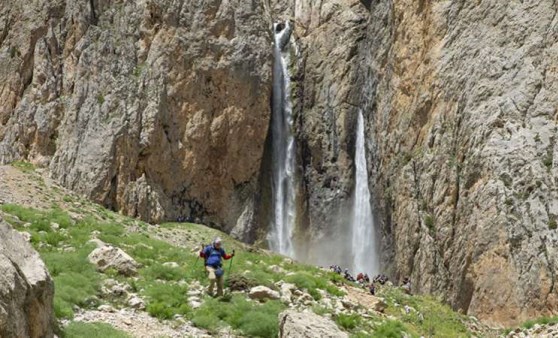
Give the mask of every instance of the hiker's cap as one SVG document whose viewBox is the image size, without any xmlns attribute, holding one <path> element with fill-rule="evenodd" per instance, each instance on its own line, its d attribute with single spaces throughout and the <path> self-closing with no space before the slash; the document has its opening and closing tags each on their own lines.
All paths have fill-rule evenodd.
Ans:
<svg viewBox="0 0 558 338">
<path fill-rule="evenodd" d="M 215 245 L 216 244 L 220 244 L 221 242 L 221 238 L 220 237 L 216 237 L 214 240 Z"/>
</svg>

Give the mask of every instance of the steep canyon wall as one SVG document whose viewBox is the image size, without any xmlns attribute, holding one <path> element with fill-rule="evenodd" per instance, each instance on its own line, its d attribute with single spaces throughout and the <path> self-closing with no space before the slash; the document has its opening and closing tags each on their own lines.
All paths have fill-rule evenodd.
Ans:
<svg viewBox="0 0 558 338">
<path fill-rule="evenodd" d="M 264 240 L 269 225 L 270 161 L 268 131 L 271 113 L 273 47 L 272 22 L 291 19 L 295 28 L 292 40 L 297 50 L 291 66 L 299 184 L 297 246 L 300 256 L 321 264 L 331 264 L 332 247 L 340 264 L 351 259 L 347 249 L 350 207 L 354 181 L 355 130 L 359 108 L 364 112 L 369 179 L 380 229 L 383 268 L 397 279 L 410 275 L 416 291 L 440 294 L 452 305 L 488 321 L 506 323 L 556 311 L 555 271 L 558 211 L 557 123 L 558 91 L 558 6 L 553 0 L 531 1 L 324 0 L 312 1 L 171 0 L 117 1 L 36 1 L 32 5 L 12 0 L 0 3 L 0 163 L 24 159 L 49 168 L 53 176 L 64 185 L 104 205 L 150 221 L 172 219 L 181 215 L 192 216 L 249 241 Z"/>
</svg>

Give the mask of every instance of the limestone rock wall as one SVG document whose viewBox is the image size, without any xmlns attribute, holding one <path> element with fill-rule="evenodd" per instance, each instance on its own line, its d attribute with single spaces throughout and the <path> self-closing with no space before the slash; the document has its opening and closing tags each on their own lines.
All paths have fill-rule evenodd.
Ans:
<svg viewBox="0 0 558 338">
<path fill-rule="evenodd" d="M 158 221 L 183 215 L 197 217 L 211 224 L 233 226 L 253 197 L 270 114 L 271 70 L 270 24 L 261 1 L 185 1 L 171 0 L 121 1 L 37 1 L 32 4 L 14 0 L 6 0 L 0 6 L 0 163 L 26 158 L 37 164 L 50 167 L 53 176 L 64 185 L 107 206 L 150 221 Z"/>
<path fill-rule="evenodd" d="M 367 46 L 364 50 L 370 70 L 366 84 L 368 93 L 366 102 L 373 158 L 370 164 L 374 177 L 373 184 L 382 221 L 384 241 L 392 249 L 385 252 L 397 277 L 411 276 L 417 291 L 441 294 L 455 307 L 490 322 L 509 324 L 537 315 L 555 313 L 558 309 L 558 293 L 556 289 L 558 194 L 558 94 L 558 8 L 555 1 L 439 1 L 372 1 Z"/>
</svg>

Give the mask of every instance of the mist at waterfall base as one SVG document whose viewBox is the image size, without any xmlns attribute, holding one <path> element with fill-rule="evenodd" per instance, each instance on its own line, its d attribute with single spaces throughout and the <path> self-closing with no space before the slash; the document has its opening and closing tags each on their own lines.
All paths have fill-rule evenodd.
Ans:
<svg viewBox="0 0 558 338">
<path fill-rule="evenodd" d="M 271 131 L 272 143 L 272 215 L 268 243 L 271 250 L 304 262 L 320 265 L 325 267 L 334 264 L 347 268 L 353 273 L 364 272 L 372 275 L 378 272 L 378 264 L 373 216 L 370 203 L 370 195 L 366 165 L 364 134 L 364 123 L 361 111 L 358 116 L 355 155 L 355 186 L 353 196 L 339 201 L 336 210 L 329 210 L 333 213 L 330 218 L 334 224 L 326 224 L 322 232 L 312 234 L 302 241 L 295 241 L 293 237 L 297 223 L 296 207 L 297 203 L 296 158 L 296 146 L 293 125 L 293 115 L 290 91 L 290 77 L 288 68 L 290 63 L 290 36 L 292 32 L 292 25 L 288 22 L 274 24 L 273 33 L 275 38 L 274 55 Z"/>
</svg>

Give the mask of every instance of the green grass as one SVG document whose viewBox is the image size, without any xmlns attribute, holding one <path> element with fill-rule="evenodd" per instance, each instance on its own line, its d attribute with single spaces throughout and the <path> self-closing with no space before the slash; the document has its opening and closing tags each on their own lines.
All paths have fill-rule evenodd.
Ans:
<svg viewBox="0 0 558 338">
<path fill-rule="evenodd" d="M 359 326 L 360 324 L 361 319 L 359 315 L 355 314 L 348 315 L 346 314 L 339 314 L 336 318 L 335 320 L 338 325 L 342 328 L 349 331 L 353 330 Z"/>
<path fill-rule="evenodd" d="M 543 325 L 551 325 L 558 324 L 558 316 L 553 316 L 555 317 L 542 317 L 537 319 L 531 320 L 524 322 L 521 326 L 522 328 L 529 329 L 533 328 L 536 324 Z"/>
<path fill-rule="evenodd" d="M 551 217 L 551 219 L 549 221 L 548 225 L 549 229 L 553 230 L 557 229 L 558 226 L 557 221 L 555 217 Z"/>
<path fill-rule="evenodd" d="M 62 335 L 63 338 L 85 338 L 83 337 L 92 338 L 130 338 L 130 336 L 123 332 L 118 330 L 107 324 L 103 323 L 94 323 L 72 322 L 67 326 Z"/>
<path fill-rule="evenodd" d="M 35 171 L 35 166 L 32 164 L 28 162 L 24 161 L 15 161 L 11 163 L 11 167 L 12 166 L 19 169 L 23 172 L 26 173 L 30 173 Z"/>
<path fill-rule="evenodd" d="M 385 312 L 399 320 L 410 334 L 417 335 L 443 337 L 470 337 L 470 333 L 464 323 L 466 317 L 455 312 L 447 305 L 430 296 L 408 295 L 398 288 L 388 287 L 379 288 L 378 296 L 385 298 L 388 306 Z M 402 310 L 406 304 L 423 314 L 422 319 L 416 311 L 411 311 L 408 315 Z M 399 306 L 395 306 L 396 302 Z"/>
<path fill-rule="evenodd" d="M 330 280 L 328 278 L 324 278 L 323 274 L 310 273 L 306 272 L 297 272 L 296 274 L 290 275 L 285 277 L 285 281 L 291 283 L 295 284 L 299 289 L 305 289 L 315 300 L 319 300 L 321 296 L 317 289 L 324 290 L 333 295 L 339 296 L 343 296 L 345 294 L 335 286 L 327 282 Z"/>
<path fill-rule="evenodd" d="M 399 338 L 403 337 L 403 333 L 407 332 L 405 327 L 400 322 L 391 320 L 382 324 L 375 329 L 371 337 L 374 338 Z M 451 337 L 449 336 L 439 336 L 442 337 Z"/>
<path fill-rule="evenodd" d="M 41 255 L 53 278 L 55 286 L 54 309 L 57 318 L 72 318 L 74 314 L 73 307 L 75 305 L 84 308 L 97 306 L 98 304 L 96 297 L 100 287 L 100 276 L 91 263 L 87 260 L 87 256 L 93 248 L 86 246 L 75 252 L 70 253 L 58 252 L 41 252 Z"/>
<path fill-rule="evenodd" d="M 162 319 L 172 319 L 176 314 L 183 315 L 188 315 L 191 311 L 187 303 L 187 286 L 183 285 L 163 283 L 159 282 L 148 282 L 143 285 L 144 290 L 143 294 L 148 302 L 147 309 L 148 313 L 153 316 Z"/>
<path fill-rule="evenodd" d="M 253 337 L 276 337 L 278 334 L 278 314 L 286 307 L 278 301 L 269 301 L 262 304 L 247 300 L 245 296 L 240 294 L 235 294 L 226 302 L 222 302 L 216 299 L 206 299 L 202 307 L 193 315 L 192 320 L 195 325 L 199 327 L 204 328 L 213 333 L 217 332 L 219 329 L 228 325 L 234 329 L 239 331 L 246 335 Z"/>
</svg>

